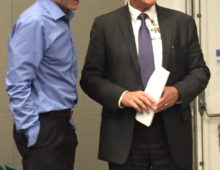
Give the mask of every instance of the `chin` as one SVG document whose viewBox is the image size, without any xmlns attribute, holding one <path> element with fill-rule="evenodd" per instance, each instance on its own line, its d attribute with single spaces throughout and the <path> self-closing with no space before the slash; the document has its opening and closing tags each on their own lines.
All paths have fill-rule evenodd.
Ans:
<svg viewBox="0 0 220 170">
<path fill-rule="evenodd" d="M 78 3 L 75 3 L 71 5 L 71 9 L 74 10 L 76 10 L 78 7 Z"/>
<path fill-rule="evenodd" d="M 78 5 L 72 5 L 68 8 L 71 10 L 76 10 L 78 7 Z"/>
</svg>

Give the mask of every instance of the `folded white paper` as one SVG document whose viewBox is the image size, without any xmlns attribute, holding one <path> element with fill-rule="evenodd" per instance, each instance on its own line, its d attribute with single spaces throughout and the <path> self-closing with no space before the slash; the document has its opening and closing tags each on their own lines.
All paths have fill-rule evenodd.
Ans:
<svg viewBox="0 0 220 170">
<path fill-rule="evenodd" d="M 145 92 L 149 94 L 155 101 L 156 103 L 160 98 L 161 96 L 165 85 L 168 79 L 170 72 L 163 68 L 164 67 L 158 67 L 160 68 L 156 68 L 154 72 L 152 74 L 150 78 L 146 87 Z M 149 113 L 144 112 L 142 113 L 137 112 L 136 116 L 136 120 L 149 127 L 151 125 L 154 115 L 154 111 L 151 109 L 149 109 Z"/>
</svg>

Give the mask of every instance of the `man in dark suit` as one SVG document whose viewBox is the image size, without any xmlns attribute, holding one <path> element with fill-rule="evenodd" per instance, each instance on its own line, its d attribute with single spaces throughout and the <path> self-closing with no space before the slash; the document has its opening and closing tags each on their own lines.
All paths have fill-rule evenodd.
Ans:
<svg viewBox="0 0 220 170">
<path fill-rule="evenodd" d="M 161 7 L 156 4 L 156 0 L 130 0 L 126 6 L 109 13 L 96 18 L 91 33 L 91 37 L 80 83 L 82 88 L 91 98 L 103 105 L 102 114 L 99 150 L 99 159 L 108 161 L 110 170 L 155 170 L 192 170 L 192 133 L 190 103 L 207 85 L 210 75 L 209 70 L 205 64 L 198 40 L 196 25 L 192 17 L 179 12 Z M 154 70 L 162 66 L 171 73 L 159 101 L 155 101 L 151 96 L 143 91 L 145 87 L 142 77 L 143 62 L 140 62 L 142 55 L 148 54 L 145 57 L 149 57 L 153 52 L 153 63 L 144 62 L 144 67 L 148 69 L 152 65 Z M 156 113 L 151 126 L 148 127 L 135 120 L 136 112 L 148 112 L 150 108 Z M 150 44 L 143 49 L 142 38 L 144 37 L 140 30 L 143 25 L 146 33 L 150 33 Z M 149 50 L 143 53 L 147 48 Z"/>
</svg>

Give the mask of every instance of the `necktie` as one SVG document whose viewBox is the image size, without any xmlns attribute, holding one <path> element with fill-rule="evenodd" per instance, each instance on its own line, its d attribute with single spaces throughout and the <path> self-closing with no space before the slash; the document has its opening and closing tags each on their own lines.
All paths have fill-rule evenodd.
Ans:
<svg viewBox="0 0 220 170">
<path fill-rule="evenodd" d="M 138 17 L 141 21 L 141 25 L 139 29 L 138 41 L 139 43 L 139 62 L 141 74 L 142 83 L 144 88 L 145 88 L 149 79 L 155 68 L 154 63 L 154 59 L 152 43 L 151 36 L 149 31 L 146 25 L 145 21 L 148 16 L 147 14 L 143 13 L 141 13 Z"/>
</svg>

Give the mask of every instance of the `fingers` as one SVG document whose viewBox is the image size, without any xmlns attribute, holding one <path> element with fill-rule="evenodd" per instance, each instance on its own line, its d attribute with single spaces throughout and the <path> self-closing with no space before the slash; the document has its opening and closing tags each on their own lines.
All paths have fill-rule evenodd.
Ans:
<svg viewBox="0 0 220 170">
<path fill-rule="evenodd" d="M 144 111 L 148 113 L 150 108 L 151 109 L 153 110 L 157 113 L 167 109 L 174 105 L 179 98 L 179 94 L 176 88 L 172 86 L 168 86 L 164 88 L 164 90 L 162 96 L 156 104 L 154 100 L 150 95 L 149 95 L 143 91 L 126 92 L 122 97 L 121 104 L 127 107 L 129 107 L 133 108 L 137 111 L 141 113 Z"/>
<path fill-rule="evenodd" d="M 157 113 L 167 109 L 172 106 L 172 105 L 164 101 L 160 103 L 157 107 L 155 111 Z"/>
<path fill-rule="evenodd" d="M 142 91 L 137 91 L 133 92 L 126 92 L 122 97 L 121 103 L 125 106 L 127 107 L 131 107 L 135 109 L 137 111 L 141 113 L 144 111 L 147 112 L 149 112 L 149 108 L 151 108 L 154 104 L 155 102 L 153 98 L 144 92 Z"/>
<path fill-rule="evenodd" d="M 129 106 L 126 107 L 131 107 L 135 109 L 137 111 L 141 113 L 144 111 L 148 112 L 148 107 L 146 107 L 143 103 L 139 102 L 139 104 L 137 100 L 137 102 L 134 101 L 130 101 Z"/>
<path fill-rule="evenodd" d="M 159 112 L 165 110 L 170 107 L 174 105 L 178 99 L 179 98 L 179 94 L 176 88 L 171 86 L 166 86 L 168 87 L 165 87 L 161 98 L 160 99 L 156 104 L 156 112 Z"/>
</svg>

